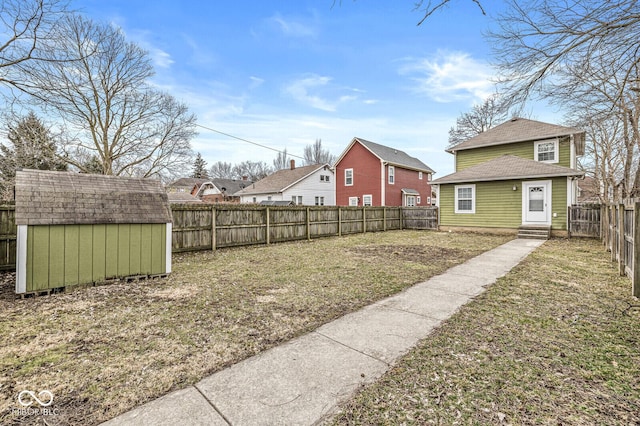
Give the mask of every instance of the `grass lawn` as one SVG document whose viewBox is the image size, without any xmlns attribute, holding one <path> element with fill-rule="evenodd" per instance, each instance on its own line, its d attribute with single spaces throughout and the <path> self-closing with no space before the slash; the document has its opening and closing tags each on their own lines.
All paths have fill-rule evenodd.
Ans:
<svg viewBox="0 0 640 426">
<path fill-rule="evenodd" d="M 549 240 L 506 276 L 440 326 L 413 351 L 404 357 L 379 381 L 365 388 L 344 408 L 333 424 L 392 425 L 409 424 L 432 425 L 508 424 L 515 425 L 640 425 L 640 308 L 630 306 L 639 302 L 631 297 L 630 278 L 619 277 L 609 255 L 596 240 Z"/>
<path fill-rule="evenodd" d="M 175 255 L 173 272 L 167 279 L 134 283 L 120 283 L 39 297 L 16 299 L 13 292 L 15 276 L 4 273 L 0 292 L 0 424 L 43 424 L 38 415 L 16 413 L 18 394 L 24 390 L 50 390 L 54 396 L 54 424 L 92 425 L 102 422 L 170 391 L 183 388 L 218 370 L 313 329 L 327 322 L 438 274 L 453 266 L 507 241 L 510 237 L 417 231 L 393 231 L 293 243 Z"/>
</svg>

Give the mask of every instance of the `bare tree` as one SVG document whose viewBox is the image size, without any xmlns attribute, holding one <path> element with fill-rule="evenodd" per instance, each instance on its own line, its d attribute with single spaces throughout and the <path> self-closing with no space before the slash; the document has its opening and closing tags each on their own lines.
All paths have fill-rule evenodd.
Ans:
<svg viewBox="0 0 640 426">
<path fill-rule="evenodd" d="M 27 75 L 22 72 L 22 67 L 34 62 L 55 60 L 62 61 L 68 60 L 63 50 L 58 49 L 56 42 L 57 35 L 54 29 L 61 19 L 69 13 L 66 7 L 68 2 L 57 0 L 3 0 L 0 4 L 0 62 L 0 84 L 22 92 L 30 92 L 31 83 Z"/>
<path fill-rule="evenodd" d="M 424 14 L 422 19 L 418 22 L 418 26 L 422 24 L 431 16 L 436 12 L 444 8 L 450 4 L 452 0 L 446 0 L 434 1 L 428 0 L 425 5 L 425 0 L 417 0 L 415 6 L 415 10 L 421 10 Z M 483 15 L 487 15 L 485 11 L 480 0 L 470 0 L 479 8 Z"/>
<path fill-rule="evenodd" d="M 322 148 L 322 143 L 321 139 L 316 139 L 315 143 L 305 146 L 303 155 L 304 159 L 304 163 L 307 165 L 320 164 L 332 164 L 335 160 L 335 156 L 330 153 L 329 151 Z"/>
<path fill-rule="evenodd" d="M 288 157 L 287 150 L 286 148 L 282 151 L 278 152 L 277 156 L 276 157 L 273 161 L 273 166 L 276 171 L 285 169 L 289 166 L 288 162 L 289 158 Z"/>
<path fill-rule="evenodd" d="M 218 161 L 211 166 L 209 170 L 209 175 L 211 178 L 228 179 L 233 179 L 238 176 L 234 176 L 234 166 L 230 163 L 226 162 Z"/>
<path fill-rule="evenodd" d="M 69 138 L 65 147 L 70 163 L 82 171 L 86 171 L 86 159 L 94 156 L 101 162 L 103 174 L 169 178 L 183 171 L 191 161 L 190 139 L 195 135 L 195 116 L 189 112 L 187 107 L 168 94 L 152 89 L 147 81 L 154 74 L 149 55 L 137 45 L 126 41 L 123 33 L 113 26 L 97 23 L 79 16 L 68 16 L 58 27 L 56 43 L 76 59 L 72 62 L 39 61 L 21 69 L 34 84 L 35 98 L 45 110 L 58 116 L 63 122 Z"/>
<path fill-rule="evenodd" d="M 640 35 L 640 4 L 634 0 L 568 2 L 561 0 L 544 0 L 531 4 L 508 0 L 509 7 L 506 12 L 498 17 L 499 29 L 489 35 L 496 52 L 502 86 L 506 91 L 505 97 L 521 104 L 530 98 L 541 97 L 569 111 L 569 118 L 578 125 L 589 130 L 591 146 L 589 152 L 596 156 L 615 151 L 615 158 L 620 161 L 621 173 L 618 184 L 613 184 L 610 172 L 597 157 L 592 160 L 599 180 L 609 186 L 615 185 L 621 197 L 640 196 L 640 172 L 638 168 L 638 152 L 640 148 L 640 86 L 640 48 L 637 42 Z M 615 128 L 609 120 L 619 121 Z M 611 143 L 617 144 L 612 151 Z"/>
<path fill-rule="evenodd" d="M 497 94 L 487 98 L 481 105 L 474 105 L 470 112 L 463 113 L 457 118 L 455 127 L 451 127 L 449 131 L 449 147 L 452 147 L 462 142 L 488 130 L 498 124 L 499 124 L 507 119 L 508 110 Z"/>
<path fill-rule="evenodd" d="M 241 178 L 245 176 L 250 180 L 255 182 L 262 179 L 272 173 L 274 171 L 264 162 L 244 161 L 234 166 L 233 170 L 233 174 L 234 178 Z"/>
</svg>

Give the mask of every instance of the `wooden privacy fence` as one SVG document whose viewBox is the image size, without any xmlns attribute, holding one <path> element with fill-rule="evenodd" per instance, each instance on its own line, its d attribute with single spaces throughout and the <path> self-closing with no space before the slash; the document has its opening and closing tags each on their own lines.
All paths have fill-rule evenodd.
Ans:
<svg viewBox="0 0 640 426">
<path fill-rule="evenodd" d="M 0 270 L 14 270 L 16 263 L 16 241 L 17 229 L 15 223 L 15 205 L 0 205 Z"/>
<path fill-rule="evenodd" d="M 437 229 L 438 224 L 437 208 L 405 207 L 354 207 L 320 206 L 309 207 L 301 206 L 282 207 L 243 205 L 173 205 L 173 237 L 172 246 L 174 252 L 205 250 L 236 246 L 272 243 L 360 233 L 407 229 Z"/>
<path fill-rule="evenodd" d="M 603 214 L 603 242 L 605 246 L 611 253 L 611 260 L 617 262 L 620 274 L 629 276 L 632 280 L 632 294 L 636 297 L 640 297 L 640 251 L 635 243 L 640 241 L 640 200 L 630 200 L 622 204 L 605 206 Z"/>
<path fill-rule="evenodd" d="M 601 218 L 602 206 L 598 204 L 592 205 L 574 205 L 568 207 L 569 236 L 583 237 L 601 238 Z"/>
</svg>

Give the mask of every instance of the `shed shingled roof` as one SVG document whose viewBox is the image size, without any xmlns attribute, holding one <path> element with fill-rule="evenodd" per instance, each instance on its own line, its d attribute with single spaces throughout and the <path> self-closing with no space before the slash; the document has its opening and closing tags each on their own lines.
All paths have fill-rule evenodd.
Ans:
<svg viewBox="0 0 640 426">
<path fill-rule="evenodd" d="M 124 223 L 168 223 L 173 221 L 167 195 L 162 185 L 158 180 L 50 171 L 30 170 L 21 170 L 16 172 L 15 201 L 16 225 L 93 224 Z"/>
</svg>

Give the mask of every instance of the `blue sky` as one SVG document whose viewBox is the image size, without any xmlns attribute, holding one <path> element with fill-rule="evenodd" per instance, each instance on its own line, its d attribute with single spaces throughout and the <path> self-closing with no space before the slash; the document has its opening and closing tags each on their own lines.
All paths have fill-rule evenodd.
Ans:
<svg viewBox="0 0 640 426">
<path fill-rule="evenodd" d="M 434 15 L 421 26 L 416 26 L 422 15 L 414 9 L 414 0 L 342 0 L 281 0 L 209 1 L 75 0 L 71 6 L 95 20 L 113 22 L 123 29 L 128 39 L 148 49 L 157 71 L 152 83 L 188 105 L 198 118 L 198 124 L 302 157 L 304 147 L 319 138 L 324 148 L 338 156 L 355 136 L 402 150 L 428 164 L 441 177 L 453 171 L 453 157 L 445 152 L 449 130 L 458 116 L 493 92 L 490 48 L 481 33 L 492 25 L 491 17 L 484 16 L 473 2 L 462 0 Z M 236 163 L 246 160 L 272 162 L 276 152 L 199 128 L 192 145 L 210 165 L 217 161 Z M 501 2 L 482 2 L 489 15 L 495 15 Z M 533 110 L 530 118 L 549 119 L 543 111 Z"/>
</svg>

